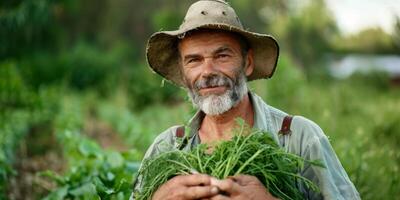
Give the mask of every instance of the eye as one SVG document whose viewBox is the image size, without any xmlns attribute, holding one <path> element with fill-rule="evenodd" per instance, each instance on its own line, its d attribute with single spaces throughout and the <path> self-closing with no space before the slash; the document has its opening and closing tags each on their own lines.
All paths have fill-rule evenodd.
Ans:
<svg viewBox="0 0 400 200">
<path fill-rule="evenodd" d="M 190 63 L 200 62 L 200 58 L 192 58 L 187 61 L 188 65 Z"/>
<path fill-rule="evenodd" d="M 218 59 L 226 59 L 230 57 L 230 55 L 228 54 L 219 54 L 215 57 Z"/>
</svg>

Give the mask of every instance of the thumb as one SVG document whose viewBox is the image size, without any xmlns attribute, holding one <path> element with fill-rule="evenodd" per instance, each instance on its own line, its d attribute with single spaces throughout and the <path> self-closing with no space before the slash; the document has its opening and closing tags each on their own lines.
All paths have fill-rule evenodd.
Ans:
<svg viewBox="0 0 400 200">
<path fill-rule="evenodd" d="M 248 183 L 256 181 L 259 182 L 258 178 L 257 178 L 254 176 L 247 175 L 241 174 L 233 176 L 231 176 L 227 177 L 227 178 L 232 180 L 240 185 L 247 185 Z"/>
</svg>

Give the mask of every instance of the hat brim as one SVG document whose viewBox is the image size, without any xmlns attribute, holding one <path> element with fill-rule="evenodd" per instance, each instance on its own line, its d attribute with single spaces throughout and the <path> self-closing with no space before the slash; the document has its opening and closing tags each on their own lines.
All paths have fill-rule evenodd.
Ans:
<svg viewBox="0 0 400 200">
<path fill-rule="evenodd" d="M 247 39 L 251 49 L 253 49 L 254 59 L 254 68 L 253 73 L 248 76 L 246 80 L 250 81 L 258 79 L 264 79 L 272 77 L 276 68 L 279 55 L 279 47 L 277 42 L 271 35 L 262 34 L 251 32 L 224 24 L 206 24 L 189 30 L 163 31 L 154 33 L 150 38 L 147 45 L 147 60 L 152 70 L 162 76 L 167 80 L 181 87 L 186 87 L 182 77 L 183 76 L 179 61 L 180 57 L 178 49 L 179 36 L 189 31 L 200 29 L 215 29 L 238 33 Z"/>
</svg>

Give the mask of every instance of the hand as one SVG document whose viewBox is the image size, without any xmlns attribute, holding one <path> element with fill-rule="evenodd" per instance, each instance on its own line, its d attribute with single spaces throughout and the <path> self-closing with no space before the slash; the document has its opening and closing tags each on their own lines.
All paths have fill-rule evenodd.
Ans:
<svg viewBox="0 0 400 200">
<path fill-rule="evenodd" d="M 213 196 L 207 199 L 216 200 L 275 200 L 278 198 L 273 197 L 264 186 L 256 177 L 247 175 L 239 175 L 235 176 L 226 178 L 228 179 L 220 180 L 212 179 L 211 185 L 217 186 L 220 191 L 220 194 Z"/>
<path fill-rule="evenodd" d="M 203 174 L 194 174 L 192 175 L 183 175 L 177 176 L 171 179 L 159 187 L 159 189 L 153 194 L 152 200 L 192 200 L 212 197 L 219 192 L 217 187 L 211 185 L 211 176 Z"/>
</svg>

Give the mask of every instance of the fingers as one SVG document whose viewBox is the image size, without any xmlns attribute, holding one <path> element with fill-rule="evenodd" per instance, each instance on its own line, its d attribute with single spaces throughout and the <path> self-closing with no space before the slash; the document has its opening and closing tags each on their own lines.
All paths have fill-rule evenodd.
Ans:
<svg viewBox="0 0 400 200">
<path fill-rule="evenodd" d="M 211 179 L 211 177 L 207 175 L 203 174 L 193 174 L 191 175 L 184 175 L 178 176 L 174 178 L 177 184 L 179 184 L 185 186 L 205 186 L 210 185 Z"/>
<path fill-rule="evenodd" d="M 196 174 L 192 175 L 183 175 L 177 176 L 168 181 L 159 188 L 154 194 L 153 199 L 190 199 L 194 200 L 195 199 L 210 198 L 215 195 L 219 193 L 218 187 L 210 185 L 211 180 L 211 176 L 203 174 Z"/>
<path fill-rule="evenodd" d="M 194 199 L 209 198 L 213 196 L 218 194 L 219 191 L 217 187 L 215 186 L 191 186 L 193 187 L 189 187 L 185 192 L 184 197 L 188 199 Z"/>
<path fill-rule="evenodd" d="M 230 200 L 231 198 L 227 196 L 221 195 L 217 195 L 212 197 L 211 196 L 210 200 Z"/>
<path fill-rule="evenodd" d="M 239 184 L 234 181 L 231 179 L 217 180 L 219 179 L 212 178 L 211 181 L 211 185 L 218 187 L 219 190 L 225 192 L 229 194 L 233 194 L 238 193 L 240 192 L 240 188 Z"/>
<path fill-rule="evenodd" d="M 227 178 L 232 180 L 240 185 L 246 185 L 251 182 L 260 182 L 257 177 L 248 175 L 244 175 L 240 174 L 240 175 L 233 176 L 227 177 Z"/>
</svg>

